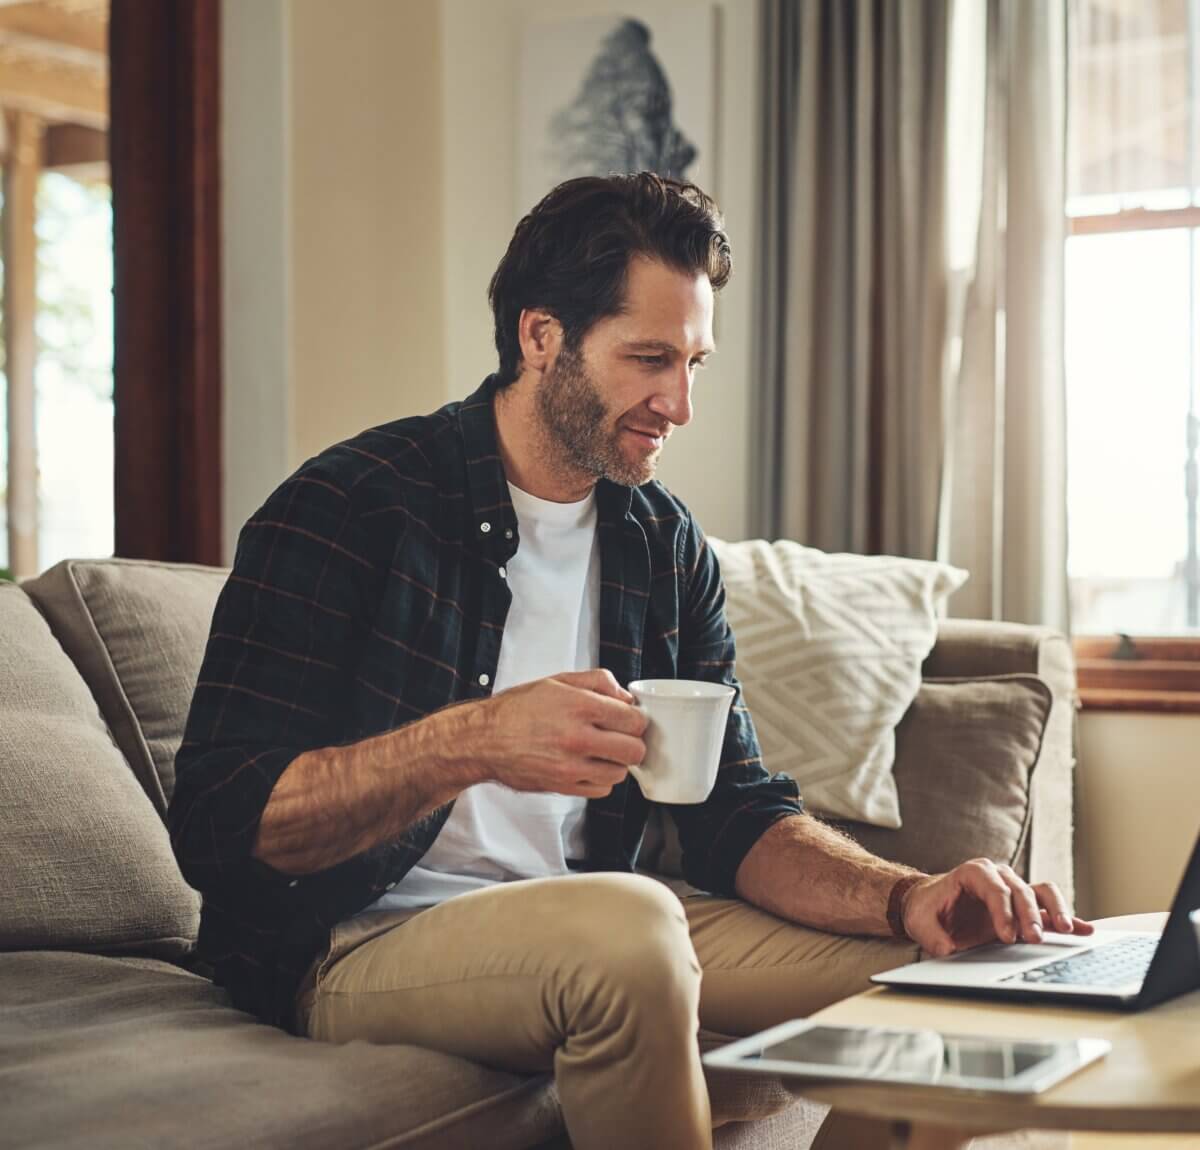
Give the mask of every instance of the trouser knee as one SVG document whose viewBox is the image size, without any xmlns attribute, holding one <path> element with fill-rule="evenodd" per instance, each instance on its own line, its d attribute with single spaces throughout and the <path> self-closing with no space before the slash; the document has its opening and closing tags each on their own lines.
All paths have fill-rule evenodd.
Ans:
<svg viewBox="0 0 1200 1150">
<path fill-rule="evenodd" d="M 587 921 L 581 956 L 591 975 L 628 1004 L 660 1012 L 693 1015 L 698 1009 L 701 968 L 691 941 L 686 915 L 677 896 L 661 883 L 640 875 L 611 875 L 583 890 L 587 880 L 580 880 L 580 908 Z"/>
</svg>

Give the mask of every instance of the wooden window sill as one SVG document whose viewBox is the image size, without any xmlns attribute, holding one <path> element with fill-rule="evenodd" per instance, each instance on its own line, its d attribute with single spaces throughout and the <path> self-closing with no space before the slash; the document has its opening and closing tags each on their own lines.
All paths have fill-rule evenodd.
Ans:
<svg viewBox="0 0 1200 1150">
<path fill-rule="evenodd" d="M 1200 714 L 1200 639 L 1141 637 L 1125 641 L 1109 637 L 1079 637 L 1074 642 L 1080 701 L 1083 710 L 1109 710 L 1138 712 Z"/>
<path fill-rule="evenodd" d="M 1143 691 L 1101 688 L 1080 688 L 1079 693 L 1080 706 L 1083 711 L 1110 711 L 1181 714 L 1200 714 L 1200 691 L 1190 692 Z"/>
</svg>

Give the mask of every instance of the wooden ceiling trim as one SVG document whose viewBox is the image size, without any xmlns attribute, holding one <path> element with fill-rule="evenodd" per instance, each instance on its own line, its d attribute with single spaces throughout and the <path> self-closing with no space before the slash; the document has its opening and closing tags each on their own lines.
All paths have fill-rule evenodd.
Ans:
<svg viewBox="0 0 1200 1150">
<path fill-rule="evenodd" d="M 0 107 L 25 110 L 49 122 L 75 123 L 104 131 L 108 124 L 108 83 L 105 73 L 66 65 L 60 61 L 48 62 L 44 59 L 13 49 L 11 45 L 0 42 Z"/>
<path fill-rule="evenodd" d="M 66 53 L 86 65 L 91 64 L 104 68 L 107 64 L 107 3 L 83 5 L 53 4 L 43 1 L 0 4 L 0 34 L 52 53 Z"/>
</svg>

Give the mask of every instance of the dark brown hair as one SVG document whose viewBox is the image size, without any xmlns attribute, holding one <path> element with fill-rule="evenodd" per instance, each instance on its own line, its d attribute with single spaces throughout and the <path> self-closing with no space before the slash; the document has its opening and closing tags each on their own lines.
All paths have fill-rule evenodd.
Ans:
<svg viewBox="0 0 1200 1150">
<path fill-rule="evenodd" d="M 507 250 L 489 284 L 489 299 L 493 310 L 500 385 L 512 383 L 519 375 L 521 362 L 518 327 L 522 309 L 542 308 L 554 315 L 563 326 L 565 347 L 578 348 L 590 328 L 601 319 L 620 312 L 624 304 L 626 274 L 631 255 L 643 255 L 686 273 L 707 275 L 715 291 L 723 287 L 732 273 L 731 251 L 721 215 L 714 201 L 695 185 L 645 172 L 635 174 L 571 179 L 555 187 L 518 223 Z"/>
</svg>

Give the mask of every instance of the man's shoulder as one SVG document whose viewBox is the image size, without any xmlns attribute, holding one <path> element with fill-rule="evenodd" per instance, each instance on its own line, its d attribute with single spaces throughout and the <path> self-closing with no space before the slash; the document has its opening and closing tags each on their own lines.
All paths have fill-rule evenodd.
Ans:
<svg viewBox="0 0 1200 1150">
<path fill-rule="evenodd" d="M 460 484 L 462 451 L 456 431 L 457 401 L 427 415 L 406 417 L 371 427 L 329 446 L 302 464 L 285 483 L 318 481 L 329 485 L 360 506 L 377 506 L 393 503 L 402 507 L 417 493 Z"/>
</svg>

